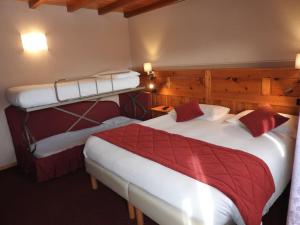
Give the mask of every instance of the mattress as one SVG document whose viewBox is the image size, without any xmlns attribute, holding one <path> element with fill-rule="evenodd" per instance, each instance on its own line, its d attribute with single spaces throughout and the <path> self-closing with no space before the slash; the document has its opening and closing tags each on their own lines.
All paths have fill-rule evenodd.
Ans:
<svg viewBox="0 0 300 225">
<path fill-rule="evenodd" d="M 84 151 L 85 157 L 100 165 L 115 174 L 182 211 L 190 218 L 196 219 L 206 225 L 216 225 L 233 224 L 244 225 L 243 220 L 236 206 L 230 199 L 217 189 L 149 160 L 134 154 L 94 136 L 91 136 L 87 141 Z M 253 138 L 249 132 L 243 127 L 239 125 L 227 123 L 222 120 L 213 122 L 197 119 L 182 123 L 176 123 L 173 117 L 170 114 L 143 122 L 142 125 L 154 128 L 219 145 L 244 151 L 254 155 L 263 160 L 269 167 L 274 180 L 276 190 L 266 205 L 264 211 L 265 214 L 284 190 L 288 183 L 291 176 L 295 139 L 281 133 L 269 132 L 257 138 Z"/>
<path fill-rule="evenodd" d="M 76 131 L 67 132 L 49 137 L 36 142 L 34 145 L 31 145 L 31 149 L 35 148 L 34 155 L 35 157 L 40 158 L 46 157 L 63 151 L 69 149 L 74 148 L 72 147 L 83 145 L 91 134 L 102 131 L 122 126 L 133 123 L 138 123 L 141 121 L 122 116 L 118 116 L 108 120 L 97 126 Z"/>
<path fill-rule="evenodd" d="M 47 105 L 56 103 L 60 102 L 57 100 L 63 101 L 68 100 L 100 94 L 121 90 L 132 88 L 136 88 L 140 83 L 139 73 L 131 71 L 131 72 L 112 75 L 105 75 L 97 76 L 94 78 L 90 78 L 79 80 L 79 84 L 77 81 L 59 82 L 57 85 L 57 92 L 58 100 L 56 94 L 54 83 L 48 84 L 30 85 L 14 87 L 7 89 L 6 93 L 6 97 L 9 103 L 15 106 L 23 108 L 27 108 Z"/>
</svg>

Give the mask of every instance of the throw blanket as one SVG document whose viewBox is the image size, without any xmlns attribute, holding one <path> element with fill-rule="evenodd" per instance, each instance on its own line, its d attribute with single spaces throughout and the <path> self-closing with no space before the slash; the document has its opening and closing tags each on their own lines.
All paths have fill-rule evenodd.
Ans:
<svg viewBox="0 0 300 225">
<path fill-rule="evenodd" d="M 275 190 L 273 179 L 268 167 L 262 160 L 252 155 L 242 151 L 223 147 L 197 140 L 136 124 L 126 126 L 102 132 L 94 135 L 136 154 L 161 164 L 165 166 L 216 188 L 222 192 L 232 200 L 238 208 L 244 220 L 247 225 L 260 225 L 264 206 Z"/>
</svg>

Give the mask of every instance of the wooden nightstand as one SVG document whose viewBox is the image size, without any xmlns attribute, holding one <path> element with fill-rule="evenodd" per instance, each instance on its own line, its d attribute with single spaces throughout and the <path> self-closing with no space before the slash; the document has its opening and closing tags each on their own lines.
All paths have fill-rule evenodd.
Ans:
<svg viewBox="0 0 300 225">
<path fill-rule="evenodd" d="M 167 106 L 158 106 L 156 107 L 151 108 L 152 116 L 152 118 L 158 117 L 164 115 L 165 115 L 170 112 L 170 111 L 174 109 L 174 107 L 170 106 L 168 106 L 168 108 L 164 110 L 163 108 Z"/>
</svg>

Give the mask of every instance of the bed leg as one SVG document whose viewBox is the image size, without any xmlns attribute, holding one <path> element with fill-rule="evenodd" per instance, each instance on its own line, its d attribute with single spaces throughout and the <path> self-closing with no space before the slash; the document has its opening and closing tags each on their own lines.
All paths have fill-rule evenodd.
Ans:
<svg viewBox="0 0 300 225">
<path fill-rule="evenodd" d="M 135 219 L 135 209 L 133 205 L 129 202 L 127 202 L 128 204 L 128 209 L 129 217 L 132 221 L 133 220 Z"/>
<path fill-rule="evenodd" d="M 144 223 L 143 212 L 137 208 L 136 209 L 136 213 L 137 221 L 137 225 L 144 225 Z"/>
<path fill-rule="evenodd" d="M 95 190 L 99 189 L 98 188 L 98 183 L 96 178 L 91 175 L 90 177 L 92 189 Z"/>
</svg>

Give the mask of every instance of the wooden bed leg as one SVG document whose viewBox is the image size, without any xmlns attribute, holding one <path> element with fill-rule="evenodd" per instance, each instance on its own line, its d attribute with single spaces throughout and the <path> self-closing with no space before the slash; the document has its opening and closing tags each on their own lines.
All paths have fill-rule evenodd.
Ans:
<svg viewBox="0 0 300 225">
<path fill-rule="evenodd" d="M 136 209 L 136 213 L 137 221 L 137 225 L 144 225 L 144 223 L 143 212 L 137 208 Z"/>
<path fill-rule="evenodd" d="M 92 189 L 95 190 L 99 189 L 98 188 L 98 186 L 97 179 L 91 175 L 90 177 Z"/>
<path fill-rule="evenodd" d="M 135 209 L 133 205 L 129 202 L 128 201 L 128 206 L 129 218 L 132 220 L 136 219 L 135 218 Z"/>
</svg>

